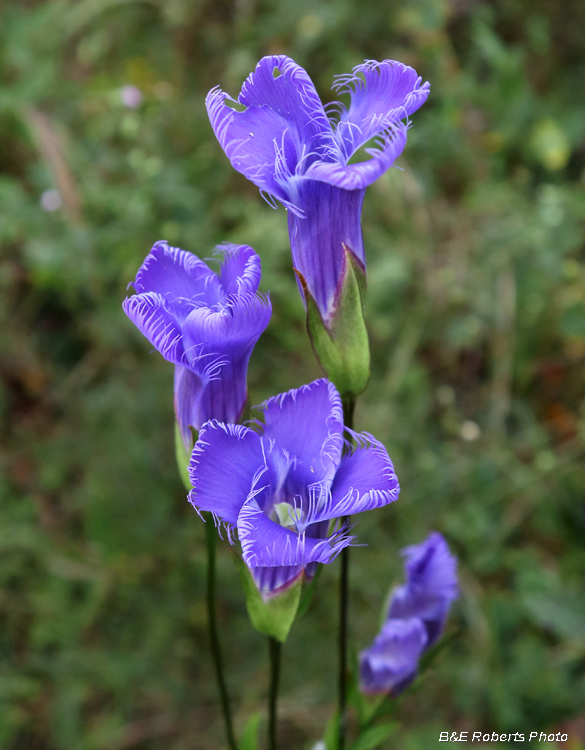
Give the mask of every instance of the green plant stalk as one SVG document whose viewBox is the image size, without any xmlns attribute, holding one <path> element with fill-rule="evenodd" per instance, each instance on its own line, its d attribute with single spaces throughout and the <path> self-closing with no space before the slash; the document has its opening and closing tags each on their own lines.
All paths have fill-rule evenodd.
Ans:
<svg viewBox="0 0 585 750">
<path fill-rule="evenodd" d="M 344 750 L 345 746 L 347 723 L 347 702 L 348 630 L 349 594 L 349 547 L 345 547 L 341 553 L 339 613 L 339 638 L 338 642 L 339 654 L 338 708 L 339 721 L 338 742 L 338 750 Z M 353 429 L 353 425 L 356 397 L 351 394 L 343 394 L 342 400 L 344 423 L 345 428 Z M 342 517 L 342 525 L 350 525 L 350 516 Z"/>
<path fill-rule="evenodd" d="M 206 597 L 209 635 L 212 657 L 214 662 L 224 721 L 227 740 L 230 750 L 237 750 L 237 745 L 234 734 L 228 693 L 224 676 L 221 650 L 218 633 L 216 613 L 216 531 L 211 514 L 206 514 L 205 532 L 206 536 L 207 562 L 207 586 Z"/>
<path fill-rule="evenodd" d="M 339 730 L 338 739 L 338 750 L 344 750 L 345 744 L 347 720 L 347 652 L 348 630 L 348 611 L 349 547 L 345 547 L 341 553 L 340 591 L 339 630 L 339 671 L 338 694 Z M 349 524 L 349 517 L 344 517 L 341 522 Z"/>
<path fill-rule="evenodd" d="M 270 663 L 270 679 L 269 702 L 269 723 L 268 728 L 269 750 L 277 750 L 277 703 L 280 672 L 281 643 L 275 638 L 269 635 L 268 639 Z"/>
</svg>

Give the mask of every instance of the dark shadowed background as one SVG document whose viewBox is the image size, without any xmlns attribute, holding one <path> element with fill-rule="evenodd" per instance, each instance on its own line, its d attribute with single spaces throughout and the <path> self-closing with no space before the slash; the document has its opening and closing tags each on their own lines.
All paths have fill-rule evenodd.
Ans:
<svg viewBox="0 0 585 750">
<path fill-rule="evenodd" d="M 398 165 L 367 190 L 363 220 L 369 280 L 367 311 L 373 358 L 371 384 L 357 406 L 356 427 L 382 439 L 394 460 L 403 491 L 397 504 L 361 517 L 357 529 L 366 546 L 352 551 L 352 644 L 362 649 L 375 634 L 387 588 L 401 579 L 400 549 L 439 529 L 459 557 L 462 593 L 448 625 L 455 637 L 439 656 L 419 690 L 402 701 L 396 713 L 404 727 L 384 745 L 393 750 L 438 748 L 439 731 L 567 731 L 571 750 L 585 741 L 585 5 L 581 0 L 393 0 L 214 0 L 46 0 L 5 0 L 0 11 L 0 395 L 2 456 L 0 542 L 0 747 L 10 750 L 218 750 L 224 742 L 205 627 L 203 529 L 178 480 L 173 449 L 172 369 L 128 321 L 120 308 L 126 288 L 153 242 L 161 238 L 206 258 L 221 240 L 251 244 L 263 258 L 262 290 L 271 292 L 274 315 L 252 358 L 248 383 L 252 404 L 320 376 L 304 328 L 304 313 L 291 270 L 285 211 L 270 209 L 254 186 L 233 170 L 213 136 L 204 108 L 204 94 L 217 83 L 234 96 L 262 54 L 287 53 L 308 70 L 324 100 L 332 100 L 331 78 L 368 58 L 402 60 L 431 82 L 431 99 L 413 116 L 408 145 Z M 282 750 L 308 750 L 320 737 L 334 706 L 337 563 L 325 570 L 311 610 L 295 625 L 283 654 Z M 226 542 L 219 553 L 219 612 L 238 726 L 263 707 L 267 684 L 265 641 L 250 626 Z M 122 95 L 125 85 L 139 88 L 143 100 L 133 109 Z"/>
</svg>

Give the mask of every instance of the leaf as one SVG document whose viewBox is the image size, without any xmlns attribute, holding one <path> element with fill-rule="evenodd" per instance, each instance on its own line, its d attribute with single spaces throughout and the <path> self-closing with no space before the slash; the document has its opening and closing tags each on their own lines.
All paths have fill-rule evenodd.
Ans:
<svg viewBox="0 0 585 750">
<path fill-rule="evenodd" d="M 429 668 L 438 656 L 447 646 L 451 644 L 454 639 L 460 635 L 459 630 L 453 630 L 445 635 L 425 653 L 422 656 L 419 663 L 419 673 L 421 674 Z"/>
<path fill-rule="evenodd" d="M 248 614 L 255 629 L 264 634 L 272 636 L 282 643 L 285 642 L 298 610 L 301 596 L 303 579 L 301 575 L 296 582 L 283 592 L 268 600 L 264 601 L 244 561 L 234 552 L 233 557 L 243 586 Z"/>
<path fill-rule="evenodd" d="M 359 722 L 361 727 L 365 729 L 377 719 L 379 719 L 382 715 L 391 713 L 394 710 L 396 703 L 390 700 L 387 695 L 378 695 L 369 701 L 363 694 L 359 693 L 361 700 L 357 699 L 354 704 L 358 713 Z"/>
<path fill-rule="evenodd" d="M 238 750 L 258 750 L 259 746 L 259 732 L 261 720 L 261 713 L 254 713 L 247 721 L 238 744 Z"/>
<path fill-rule="evenodd" d="M 299 618 L 305 614 L 309 607 L 316 589 L 321 573 L 323 566 L 322 564 L 318 564 L 316 572 L 312 580 L 302 593 L 300 602 L 297 614 L 297 618 Z"/>
<path fill-rule="evenodd" d="M 372 727 L 364 732 L 353 745 L 350 746 L 349 750 L 374 750 L 379 747 L 382 742 L 393 734 L 399 726 L 399 722 L 389 722 Z"/>
</svg>

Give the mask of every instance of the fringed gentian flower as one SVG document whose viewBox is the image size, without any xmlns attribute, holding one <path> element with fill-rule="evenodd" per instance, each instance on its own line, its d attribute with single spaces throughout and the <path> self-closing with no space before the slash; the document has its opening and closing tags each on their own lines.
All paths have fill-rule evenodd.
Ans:
<svg viewBox="0 0 585 750">
<path fill-rule="evenodd" d="M 426 101 L 430 90 L 413 68 L 395 61 L 368 61 L 354 68 L 352 74 L 337 76 L 333 88 L 337 94 L 349 94 L 349 108 L 337 102 L 324 107 L 307 72 L 287 56 L 264 57 L 244 83 L 236 102 L 218 87 L 210 91 L 206 100 L 209 117 L 217 138 L 233 166 L 259 187 L 269 202 L 280 201 L 287 209 L 294 266 L 319 308 L 323 321 L 328 324 L 337 307 L 348 250 L 351 261 L 365 270 L 365 258 L 360 221 L 365 188 L 392 166 L 405 147 L 408 123 L 402 122 Z M 370 160 L 349 164 L 351 157 L 365 144 Z"/>
<path fill-rule="evenodd" d="M 329 381 L 322 379 L 268 400 L 263 406 L 265 424 L 255 423 L 257 429 L 211 421 L 203 426 L 190 463 L 190 476 L 193 489 L 189 498 L 195 509 L 213 512 L 217 522 L 226 525 L 231 540 L 233 530 L 237 530 L 243 556 L 265 600 L 287 588 L 304 573 L 308 579 L 313 576 L 318 563 L 330 563 L 353 538 L 339 521 L 342 517 L 386 505 L 398 498 L 399 486 L 387 450 L 369 434 L 353 434 L 357 446 L 353 447 L 344 442 L 342 409 L 339 394 Z"/>
<path fill-rule="evenodd" d="M 434 532 L 420 544 L 405 548 L 402 553 L 405 558 L 406 584 L 398 587 L 393 594 L 385 623 L 371 646 L 360 653 L 360 670 L 361 690 L 366 693 L 389 693 L 394 697 L 404 690 L 415 678 L 420 656 L 438 640 L 444 627 L 450 606 L 458 596 L 457 563 L 441 534 Z"/>
<path fill-rule="evenodd" d="M 388 613 L 388 619 L 402 619 L 417 617 L 423 621 L 427 635 L 427 649 L 435 644 L 439 638 L 444 627 L 451 603 L 458 597 L 457 560 L 451 553 L 443 536 L 437 532 L 432 532 L 426 540 L 417 545 L 409 546 L 401 551 L 405 559 L 406 583 L 394 591 Z"/>
<path fill-rule="evenodd" d="M 175 364 L 175 383 L 174 396 L 176 416 L 186 448 L 190 451 L 192 444 L 191 427 L 198 431 L 204 422 L 212 418 L 227 422 L 237 422 L 241 416 L 247 397 L 247 368 L 252 349 L 270 320 L 271 308 L 269 298 L 257 293 L 261 274 L 260 258 L 249 246 L 221 245 L 213 253 L 222 256 L 219 274 L 213 271 L 196 256 L 160 241 L 156 243 L 138 271 L 134 285 L 137 294 L 126 299 L 123 304 L 124 310 L 131 320 L 165 358 Z"/>
</svg>

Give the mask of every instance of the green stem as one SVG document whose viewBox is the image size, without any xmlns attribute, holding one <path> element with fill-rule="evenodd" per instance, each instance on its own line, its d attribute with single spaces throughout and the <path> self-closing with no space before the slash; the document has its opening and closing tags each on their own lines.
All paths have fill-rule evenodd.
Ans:
<svg viewBox="0 0 585 750">
<path fill-rule="evenodd" d="M 345 547 L 341 553 L 339 628 L 339 638 L 338 642 L 339 652 L 338 712 L 339 717 L 338 750 L 344 750 L 347 726 L 347 666 L 348 662 L 347 655 L 348 628 L 349 594 L 349 547 Z M 356 398 L 351 394 L 346 394 L 342 399 L 344 426 L 349 429 L 353 429 L 354 412 Z M 342 517 L 342 525 L 350 525 L 350 516 Z"/>
<path fill-rule="evenodd" d="M 270 679 L 269 706 L 269 725 L 268 729 L 269 743 L 269 750 L 277 750 L 277 702 L 280 672 L 281 643 L 273 637 L 269 635 L 268 639 L 270 662 L 270 670 L 271 674 Z"/>
<path fill-rule="evenodd" d="M 342 402 L 343 414 L 344 422 L 344 426 L 349 429 L 353 429 L 354 415 L 356 401 L 356 397 L 352 394 L 346 394 L 341 398 Z"/>
<path fill-rule="evenodd" d="M 234 734 L 228 693 L 224 676 L 221 649 L 218 634 L 215 597 L 216 581 L 216 530 L 211 514 L 207 514 L 205 526 L 207 555 L 207 590 L 206 595 L 209 635 L 212 656 L 215 668 L 218 687 L 220 695 L 228 745 L 231 750 L 237 750 L 237 745 Z"/>
<path fill-rule="evenodd" d="M 349 547 L 345 547 L 341 553 L 340 593 L 339 628 L 339 668 L 338 701 L 339 727 L 338 742 L 338 750 L 344 750 L 347 724 L 347 707 L 346 703 L 347 689 L 347 659 L 348 613 Z M 349 517 L 345 517 L 342 523 L 349 523 Z"/>
<path fill-rule="evenodd" d="M 396 703 L 391 703 L 387 696 L 383 696 L 379 703 L 363 726 L 360 727 L 363 732 L 372 726 L 378 718 L 392 712 L 396 708 Z"/>
</svg>

